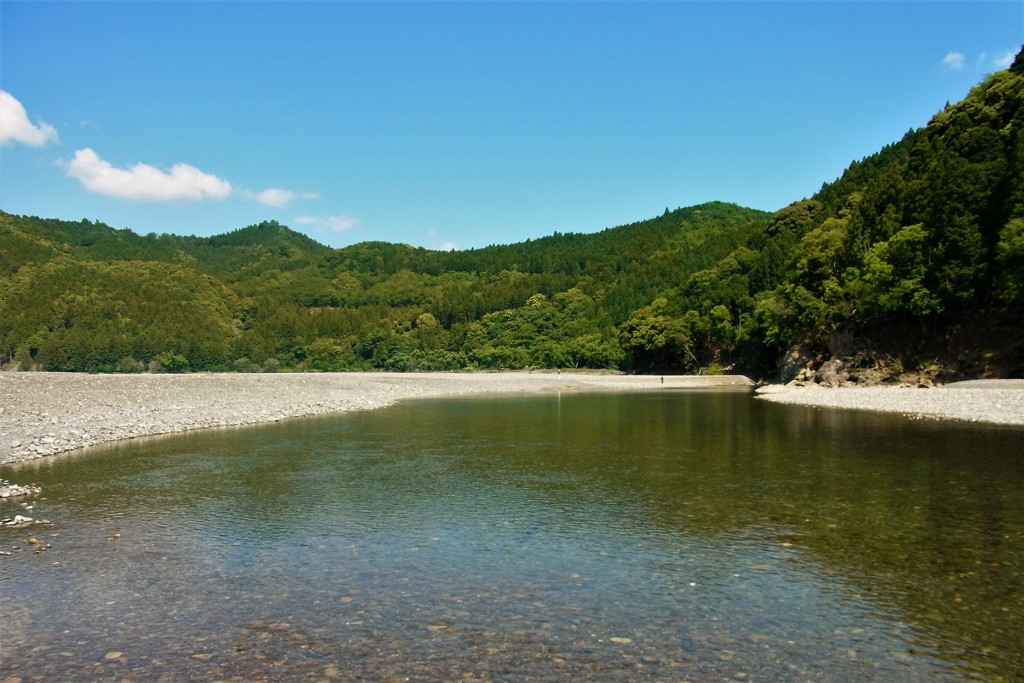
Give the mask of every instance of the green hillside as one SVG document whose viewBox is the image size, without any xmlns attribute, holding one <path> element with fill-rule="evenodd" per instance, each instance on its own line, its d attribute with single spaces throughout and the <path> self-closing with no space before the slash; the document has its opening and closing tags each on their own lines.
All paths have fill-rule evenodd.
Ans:
<svg viewBox="0 0 1024 683">
<path fill-rule="evenodd" d="M 816 376 L 819 381 L 915 380 L 1024 375 L 1024 61 L 1020 56 L 1010 69 L 987 77 L 962 101 L 936 114 L 926 126 L 860 161 L 814 195 L 772 214 L 718 202 L 664 212 L 658 217 L 594 233 L 554 235 L 517 244 L 445 253 L 374 241 L 333 250 L 273 221 L 208 238 L 134 233 L 99 224 L 0 214 L 0 360 L 6 368 L 64 371 L 401 370 L 546 367 L 605 368 L 639 372 L 741 371 L 758 378 Z"/>
<path fill-rule="evenodd" d="M 382 369 L 399 370 L 545 366 L 619 368 L 625 360 L 616 329 L 632 310 L 675 282 L 677 274 L 713 265 L 762 226 L 768 214 L 718 203 L 666 212 L 657 218 L 593 234 L 559 234 L 526 243 L 457 252 L 438 252 L 387 243 L 363 243 L 334 251 L 276 223 L 266 223 L 211 238 L 137 234 L 90 222 L 75 223 L 0 214 L 0 237 L 5 245 L 0 294 L 0 338 L 7 365 L 45 370 L 118 371 L 147 368 L 207 370 L 299 369 L 308 370 Z"/>
<path fill-rule="evenodd" d="M 826 186 L 810 200 L 798 202 L 775 214 L 763 235 L 747 246 L 759 253 L 753 268 L 770 275 L 747 290 L 755 293 L 750 334 L 765 355 L 762 369 L 799 344 L 813 361 L 843 360 L 840 375 L 880 366 L 883 371 L 949 378 L 977 376 L 1021 376 L 1024 371 L 1024 108 L 1024 59 L 1019 55 L 1011 69 L 991 75 L 962 101 L 935 115 L 925 128 L 909 132 L 902 140 L 851 166 L 839 180 Z"/>
</svg>

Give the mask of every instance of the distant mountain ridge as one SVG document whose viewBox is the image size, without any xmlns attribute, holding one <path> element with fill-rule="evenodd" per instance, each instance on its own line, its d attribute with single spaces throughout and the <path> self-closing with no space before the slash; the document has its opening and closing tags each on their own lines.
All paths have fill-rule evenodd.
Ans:
<svg viewBox="0 0 1024 683">
<path fill-rule="evenodd" d="M 271 220 L 214 237 L 138 234 L 90 221 L 72 222 L 0 213 L 0 359 L 6 368 L 75 371 L 300 370 L 584 367 L 646 372 L 745 372 L 757 377 L 840 383 L 850 381 L 928 381 L 977 376 L 1023 376 L 1024 367 L 1024 64 L 1020 55 L 1010 69 L 990 75 L 965 98 L 877 153 L 857 162 L 814 195 L 771 214 L 720 202 L 666 211 L 658 217 L 593 233 L 559 233 L 522 243 L 448 252 L 373 241 L 334 250 Z"/>
</svg>

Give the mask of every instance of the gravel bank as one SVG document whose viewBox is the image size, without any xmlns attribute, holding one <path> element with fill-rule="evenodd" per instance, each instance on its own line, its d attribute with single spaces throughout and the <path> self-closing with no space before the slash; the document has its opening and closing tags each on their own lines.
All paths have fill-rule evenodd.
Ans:
<svg viewBox="0 0 1024 683">
<path fill-rule="evenodd" d="M 467 395 L 478 393 L 530 393 L 564 391 L 628 391 L 752 386 L 748 378 L 733 376 L 634 376 L 541 372 L 506 373 L 435 373 L 409 374 L 359 373 L 288 374 L 95 375 L 64 373 L 0 373 L 0 464 L 19 462 L 121 439 L 215 427 L 252 424 L 292 418 L 382 407 L 407 398 Z"/>
<path fill-rule="evenodd" d="M 922 417 L 959 420 L 1008 425 L 1024 425 L 1024 380 L 977 380 L 949 384 L 936 388 L 880 387 L 846 387 L 834 388 L 786 386 L 773 385 L 760 388 L 756 393 L 759 398 L 780 403 L 806 405 L 831 408 L 883 411 Z"/>
</svg>

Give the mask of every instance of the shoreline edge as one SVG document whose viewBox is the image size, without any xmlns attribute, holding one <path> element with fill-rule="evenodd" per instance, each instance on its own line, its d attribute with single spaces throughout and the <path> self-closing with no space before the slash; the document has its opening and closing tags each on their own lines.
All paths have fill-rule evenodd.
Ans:
<svg viewBox="0 0 1024 683">
<path fill-rule="evenodd" d="M 887 386 L 826 388 L 811 386 L 767 385 L 757 388 L 749 378 L 736 375 L 623 375 L 579 372 L 517 371 L 486 373 L 314 373 L 99 375 L 72 373 L 0 373 L 0 465 L 10 465 L 126 439 L 221 427 L 252 425 L 289 419 L 380 408 L 411 398 L 455 397 L 486 394 L 540 394 L 558 392 L 630 392 L 676 390 L 751 390 L 757 398 L 770 402 L 847 410 L 869 410 L 903 414 L 908 416 L 1004 425 L 1024 425 L 1024 380 L 975 380 L 925 389 Z"/>
</svg>

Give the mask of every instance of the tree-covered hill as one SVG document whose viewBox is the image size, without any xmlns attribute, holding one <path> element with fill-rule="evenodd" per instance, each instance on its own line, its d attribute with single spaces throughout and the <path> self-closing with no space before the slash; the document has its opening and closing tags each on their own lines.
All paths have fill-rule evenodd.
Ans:
<svg viewBox="0 0 1024 683">
<path fill-rule="evenodd" d="M 276 223 L 265 223 L 209 238 L 138 234 L 87 221 L 78 223 L 0 214 L 0 237 L 5 245 L 0 286 L 0 341 L 7 366 L 56 370 L 115 371 L 145 368 L 219 370 L 270 368 L 328 370 L 381 368 L 395 370 L 546 366 L 617 368 L 625 361 L 616 329 L 631 311 L 674 282 L 679 274 L 714 264 L 761 227 L 769 214 L 731 205 L 717 203 L 665 212 L 661 217 L 593 234 L 560 234 L 519 244 L 464 251 L 440 252 L 374 241 L 334 250 Z"/>
<path fill-rule="evenodd" d="M 826 185 L 812 198 L 784 208 L 769 221 L 765 233 L 745 246 L 757 253 L 747 273 L 760 275 L 738 297 L 711 287 L 703 295 L 738 307 L 749 318 L 743 332 L 763 356 L 762 370 L 766 372 L 789 350 L 799 346 L 811 363 L 831 360 L 826 371 L 839 380 L 863 368 L 880 368 L 892 375 L 906 373 L 949 377 L 986 375 L 1021 376 L 1024 368 L 1024 60 L 1020 54 L 1011 68 L 988 77 L 963 100 L 935 115 L 925 128 L 910 131 L 902 140 L 853 165 L 836 181 Z M 729 257 L 717 268 L 731 270 Z"/>
<path fill-rule="evenodd" d="M 446 253 L 375 241 L 332 250 L 273 221 L 210 238 L 135 233 L 88 221 L 71 222 L 0 213 L 0 358 L 6 368 L 76 371 L 438 369 L 550 367 L 612 368 L 642 372 L 737 370 L 762 378 L 800 371 L 831 382 L 854 379 L 1024 375 L 1024 61 L 1019 55 L 1011 69 L 988 76 L 962 101 L 936 114 L 928 124 L 850 167 L 816 194 L 770 214 L 719 202 L 664 212 L 661 216 L 595 233 L 555 235 L 515 244 Z"/>
</svg>

